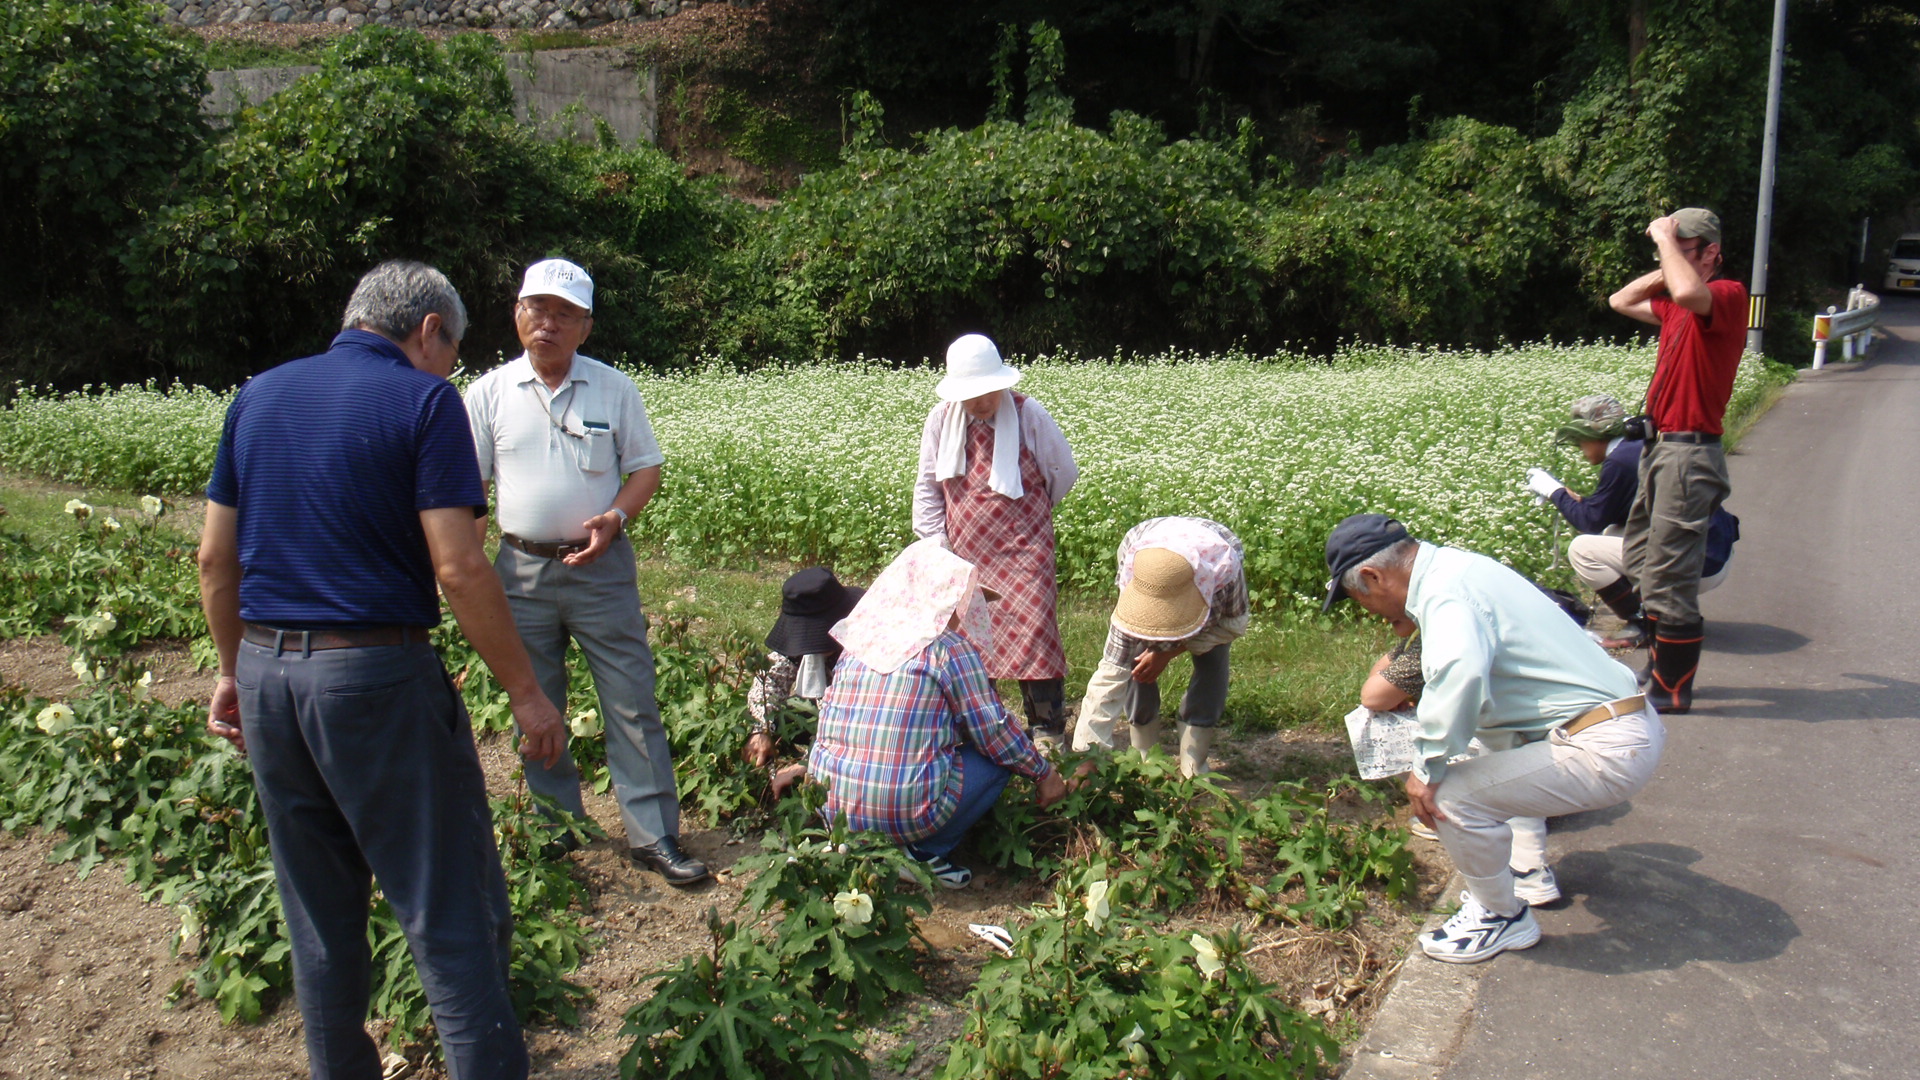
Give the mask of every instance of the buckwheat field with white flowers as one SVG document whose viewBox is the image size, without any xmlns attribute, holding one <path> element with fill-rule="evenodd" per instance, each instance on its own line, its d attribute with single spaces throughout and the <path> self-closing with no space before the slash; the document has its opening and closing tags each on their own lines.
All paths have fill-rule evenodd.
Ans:
<svg viewBox="0 0 1920 1080">
<path fill-rule="evenodd" d="M 1113 549 L 1127 528 L 1146 517 L 1176 513 L 1212 517 L 1244 538 L 1256 607 L 1291 607 L 1317 594 L 1325 574 L 1319 548 L 1328 529 L 1344 515 L 1368 510 L 1396 514 L 1419 536 L 1484 552 L 1536 576 L 1550 565 L 1553 514 L 1523 492 L 1524 469 L 1539 464 L 1580 489 L 1593 475 L 1572 450 L 1551 445 L 1551 431 L 1572 398 L 1604 390 L 1634 410 L 1652 368 L 1651 346 L 1531 345 L 1491 353 L 1372 348 L 1347 350 L 1331 359 L 1167 354 L 1086 362 L 1071 358 L 1012 359 L 1027 375 L 1018 388 L 1043 403 L 1061 425 L 1083 470 L 1078 486 L 1056 513 L 1062 586 L 1097 592 L 1110 587 Z M 852 574 L 870 573 L 910 539 L 910 496 L 922 428 L 939 372 L 868 363 L 758 372 L 657 376 L 636 373 L 667 459 L 663 492 L 636 522 L 635 537 L 692 563 L 747 563 L 760 554 L 826 562 Z M 0 467 L 84 483 L 185 494 L 205 484 L 228 395 L 199 389 L 164 391 L 150 385 L 91 395 L 23 396 L 0 417 Z M 1773 380 L 1751 356 L 1743 363 L 1729 415 L 1741 416 Z"/>
</svg>

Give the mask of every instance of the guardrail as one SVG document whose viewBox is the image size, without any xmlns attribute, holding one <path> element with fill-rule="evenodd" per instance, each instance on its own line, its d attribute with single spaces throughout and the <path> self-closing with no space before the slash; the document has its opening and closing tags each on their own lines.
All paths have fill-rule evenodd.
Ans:
<svg viewBox="0 0 1920 1080">
<path fill-rule="evenodd" d="M 1871 341 L 1870 333 L 1878 323 L 1880 298 L 1859 285 L 1849 291 L 1846 311 L 1829 306 L 1825 313 L 1815 313 L 1812 334 L 1815 350 L 1812 368 L 1818 370 L 1824 366 L 1829 341 L 1837 337 L 1842 343 L 1843 359 L 1849 361 L 1863 355 Z M 1855 342 L 1864 335 L 1868 340 Z"/>
</svg>

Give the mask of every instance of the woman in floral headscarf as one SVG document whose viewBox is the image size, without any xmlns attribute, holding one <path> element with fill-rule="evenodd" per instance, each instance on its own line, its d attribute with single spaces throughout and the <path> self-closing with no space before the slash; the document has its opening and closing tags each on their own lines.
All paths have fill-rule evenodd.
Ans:
<svg viewBox="0 0 1920 1080">
<path fill-rule="evenodd" d="M 975 642 L 991 640 L 987 607 L 974 566 L 930 539 L 910 545 L 877 579 L 850 615 L 831 630 L 844 651 L 820 708 L 818 731 L 809 756 L 809 773 L 828 788 L 827 816 L 846 815 L 851 828 L 881 831 L 898 840 L 948 888 L 962 888 L 971 880 L 971 872 L 945 858 L 998 800 L 1011 772 L 1034 779 L 1039 806 L 1049 805 L 1066 794 L 1065 782 L 999 702 Z"/>
</svg>

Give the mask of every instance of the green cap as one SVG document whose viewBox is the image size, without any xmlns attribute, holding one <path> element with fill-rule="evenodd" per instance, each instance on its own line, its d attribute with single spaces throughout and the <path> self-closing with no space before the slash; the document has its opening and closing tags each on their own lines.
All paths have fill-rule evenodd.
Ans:
<svg viewBox="0 0 1920 1080">
<path fill-rule="evenodd" d="M 1682 238 L 1701 238 L 1712 244 L 1720 244 L 1722 239 L 1721 224 L 1717 215 L 1711 211 L 1701 208 L 1685 208 L 1674 212 L 1671 216 L 1677 227 L 1677 235 Z"/>
<path fill-rule="evenodd" d="M 1590 441 L 1605 441 L 1624 434 L 1625 409 L 1617 400 L 1609 394 L 1593 394 L 1577 399 L 1570 407 L 1571 419 L 1557 427 L 1555 434 L 1556 443 L 1569 444 Z"/>
</svg>

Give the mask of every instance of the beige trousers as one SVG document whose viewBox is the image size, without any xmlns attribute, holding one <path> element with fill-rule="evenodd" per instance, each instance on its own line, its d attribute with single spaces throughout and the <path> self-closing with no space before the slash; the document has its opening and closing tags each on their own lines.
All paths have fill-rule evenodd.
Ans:
<svg viewBox="0 0 1920 1080">
<path fill-rule="evenodd" d="M 1550 817 L 1606 808 L 1631 798 L 1651 779 L 1664 744 L 1664 726 L 1653 707 L 1597 723 L 1570 737 L 1555 729 L 1547 738 L 1508 750 L 1492 752 L 1449 765 L 1435 796 L 1442 817 L 1437 830 L 1448 854 L 1467 881 L 1475 899 L 1492 912 L 1508 915 L 1518 910 L 1509 860 L 1516 855 L 1513 819 Z"/>
</svg>

